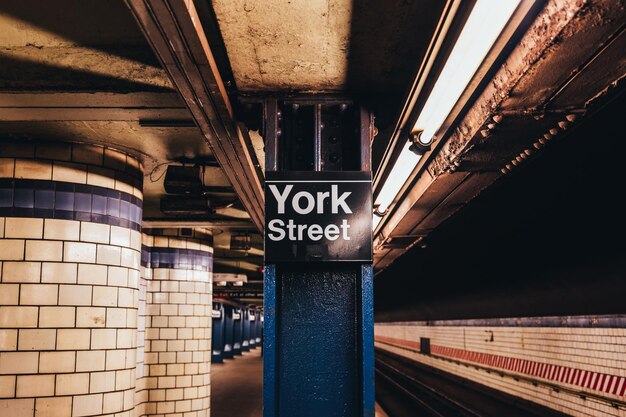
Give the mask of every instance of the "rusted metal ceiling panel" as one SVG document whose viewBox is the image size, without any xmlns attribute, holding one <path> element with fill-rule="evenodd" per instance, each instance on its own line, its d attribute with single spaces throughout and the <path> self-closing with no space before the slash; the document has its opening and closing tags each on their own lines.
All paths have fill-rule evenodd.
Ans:
<svg viewBox="0 0 626 417">
<path fill-rule="evenodd" d="M 504 110 L 525 110 L 541 107 L 573 77 L 577 76 L 587 63 L 622 29 L 626 20 L 626 8 L 624 1 L 606 0 L 589 0 L 580 2 L 566 1 L 551 1 L 520 44 L 512 57 L 522 58 L 525 65 L 523 75 L 508 95 L 507 99 L 499 106 Z M 616 70 L 615 62 L 605 68 Z M 576 106 L 581 104 L 579 96 L 578 103 L 570 103 Z M 592 74 L 599 80 L 598 74 Z M 559 107 L 550 106 L 552 110 Z M 587 95 L 587 91 L 581 93 Z"/>
<path fill-rule="evenodd" d="M 394 234 L 377 250 L 374 261 L 378 268 L 382 269 L 392 264 L 395 259 L 408 251 L 415 245 L 419 245 L 429 233 L 459 210 L 470 200 L 479 194 L 482 190 L 490 185 L 502 174 L 498 172 L 489 172 L 485 173 L 479 173 L 449 176 L 447 181 L 439 181 L 436 192 L 429 189 L 428 194 L 421 199 L 404 218 L 399 226 L 394 230 Z"/>
<path fill-rule="evenodd" d="M 384 236 L 427 233 L 440 224 L 503 174 L 509 173 L 526 160 L 530 159 L 552 140 L 560 136 L 594 110 L 593 100 L 624 88 L 624 49 L 619 50 L 626 14 L 626 8 L 609 0 L 578 2 L 550 0 L 512 51 L 452 131 L 444 132 L 444 141 L 425 164 L 422 176 L 407 192 L 404 200 L 376 238 L 379 243 Z M 451 172 L 459 173 L 478 172 L 460 186 L 440 190 L 439 205 L 425 218 L 426 197 L 430 195 L 429 188 Z M 375 265 L 378 270 L 389 265 L 397 255 L 394 249 L 382 257 L 377 253 Z M 559 93 L 547 112 L 544 106 Z M 602 69 L 594 67 L 600 63 L 604 65 Z M 394 221 L 398 216 L 403 217 L 401 221 Z M 585 34 L 583 41 L 578 32 Z M 417 199 L 408 198 L 413 194 Z"/>
<path fill-rule="evenodd" d="M 581 68 L 557 94 L 553 97 L 548 105 L 548 109 L 561 109 L 574 108 L 580 105 L 580 97 L 589 97 L 588 91 L 597 91 L 597 96 L 601 96 L 605 93 L 604 89 L 613 87 L 616 83 L 616 79 L 623 79 L 626 75 L 626 34 L 626 23 L 618 35 L 610 39 L 602 50 Z M 626 22 L 626 15 L 624 19 Z"/>
<path fill-rule="evenodd" d="M 508 162 L 529 148 L 536 152 L 532 145 L 548 131 L 558 125 L 560 121 L 564 120 L 569 113 L 547 113 L 543 112 L 521 113 L 504 113 L 498 123 L 491 121 L 480 131 L 470 152 L 465 153 L 459 163 L 457 170 L 474 172 L 499 171 Z"/>
<path fill-rule="evenodd" d="M 257 228 L 263 231 L 264 203 L 261 181 L 241 131 L 233 119 L 232 108 L 195 9 L 192 2 L 177 0 L 125 0 L 138 22 L 143 32 L 167 71 L 201 131 L 212 149 L 214 154 Z"/>
<path fill-rule="evenodd" d="M 466 179 L 470 174 L 466 172 L 456 172 L 454 173 L 447 173 L 436 178 L 425 188 L 422 194 L 411 192 L 407 195 L 402 204 L 410 203 L 410 208 L 393 229 L 393 232 L 388 236 L 403 235 L 409 235 L 414 228 L 419 223 L 446 198 L 446 196 L 450 193 Z"/>
<path fill-rule="evenodd" d="M 545 60 L 559 36 L 565 28 L 574 23 L 579 11 L 585 6 L 581 3 L 559 0 L 549 1 L 522 38 L 490 81 L 440 148 L 429 164 L 428 169 L 431 175 L 436 176 L 449 169 L 455 165 L 456 159 L 468 151 L 480 138 L 480 131 L 492 122 L 494 117 L 506 108 L 505 103 L 518 97 L 512 95 L 515 88 L 526 79 L 536 73 L 538 65 Z M 542 68 L 544 72 L 562 72 L 562 67 Z M 535 105 L 525 105 L 524 109 L 535 109 L 537 103 L 543 100 L 536 97 Z M 543 99 L 547 98 L 548 93 L 544 91 Z M 533 86 L 534 91 L 540 90 Z"/>
<path fill-rule="evenodd" d="M 500 172 L 486 172 L 484 173 L 474 173 L 465 178 L 463 182 L 446 196 L 446 198 L 431 211 L 411 232 L 411 234 L 424 234 L 429 232 L 449 218 L 482 191 L 493 183 L 496 179 L 502 175 Z"/>
</svg>

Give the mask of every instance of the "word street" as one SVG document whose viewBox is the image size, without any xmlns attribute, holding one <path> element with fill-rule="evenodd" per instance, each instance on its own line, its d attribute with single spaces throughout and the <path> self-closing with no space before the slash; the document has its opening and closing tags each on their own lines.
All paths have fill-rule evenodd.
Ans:
<svg viewBox="0 0 626 417">
<path fill-rule="evenodd" d="M 306 230 L 306 235 L 310 240 L 317 241 L 323 238 L 333 241 L 339 238 L 341 228 L 341 237 L 345 240 L 351 240 L 348 234 L 349 224 L 345 218 L 340 225 L 330 224 L 324 227 L 318 224 L 296 224 L 293 219 L 289 219 L 287 223 L 280 219 L 273 219 L 268 224 L 268 228 L 271 233 L 268 233 L 268 237 L 274 241 L 281 241 L 286 237 L 290 240 L 295 241 L 299 241 L 303 240 Z M 285 227 L 289 231 L 285 233 Z"/>
</svg>

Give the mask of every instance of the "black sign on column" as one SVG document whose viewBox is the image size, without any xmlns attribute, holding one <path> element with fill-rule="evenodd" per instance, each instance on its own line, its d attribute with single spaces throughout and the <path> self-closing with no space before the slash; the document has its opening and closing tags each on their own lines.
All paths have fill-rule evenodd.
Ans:
<svg viewBox="0 0 626 417">
<path fill-rule="evenodd" d="M 371 172 L 345 171 L 341 172 L 327 171 L 320 172 L 306 171 L 287 171 L 285 172 L 267 172 L 265 184 L 265 260 L 267 264 L 286 262 L 356 261 L 361 262 L 372 262 L 372 211 Z"/>
</svg>

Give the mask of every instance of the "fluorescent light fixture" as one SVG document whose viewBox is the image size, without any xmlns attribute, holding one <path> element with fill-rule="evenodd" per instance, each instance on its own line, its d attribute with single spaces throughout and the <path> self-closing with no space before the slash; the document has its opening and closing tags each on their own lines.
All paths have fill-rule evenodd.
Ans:
<svg viewBox="0 0 626 417">
<path fill-rule="evenodd" d="M 375 214 L 373 216 L 373 223 L 372 230 L 376 230 L 376 227 L 377 229 L 379 223 L 381 222 L 382 218 L 382 217 Z"/>
<path fill-rule="evenodd" d="M 430 142 L 434 135 L 441 126 L 451 111 L 520 2 L 520 0 L 478 0 L 474 6 L 469 17 L 464 26 L 455 45 L 418 117 L 414 130 L 418 129 L 423 130 L 420 140 L 426 143 Z M 392 168 L 376 199 L 376 204 L 379 212 L 385 212 L 392 203 L 422 157 L 409 150 L 409 141 L 404 147 Z M 378 225 L 382 218 L 374 215 L 374 230 Z"/>
<path fill-rule="evenodd" d="M 519 0 L 478 0 L 473 9 L 460 35 L 419 116 L 414 128 L 424 130 L 421 138 L 426 142 L 432 138 L 456 103 L 476 71 L 489 51 L 520 2 Z"/>
<path fill-rule="evenodd" d="M 401 152 L 386 180 L 377 198 L 377 202 L 380 212 L 385 212 L 390 205 L 421 158 L 421 156 L 414 153 L 409 150 L 410 144 L 411 143 L 407 142 Z"/>
</svg>

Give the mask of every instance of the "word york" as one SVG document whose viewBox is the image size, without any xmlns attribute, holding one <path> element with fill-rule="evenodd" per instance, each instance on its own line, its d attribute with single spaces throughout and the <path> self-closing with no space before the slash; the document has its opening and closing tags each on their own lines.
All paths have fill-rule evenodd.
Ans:
<svg viewBox="0 0 626 417">
<path fill-rule="evenodd" d="M 309 192 L 305 191 L 301 191 L 295 194 L 292 199 L 292 207 L 297 213 L 303 215 L 311 213 L 315 207 L 317 214 L 324 214 L 324 207 L 323 203 L 325 199 L 331 197 L 331 214 L 338 214 L 339 206 L 347 214 L 352 212 L 345 200 L 352 192 L 344 192 L 340 197 L 338 194 L 338 185 L 331 185 L 331 192 L 317 192 L 315 197 Z M 278 204 L 278 214 L 285 214 L 285 204 L 287 199 L 293 188 L 293 185 L 287 185 L 281 194 L 277 186 L 272 184 L 269 187 Z M 305 200 L 304 206 L 301 204 Z"/>
</svg>

